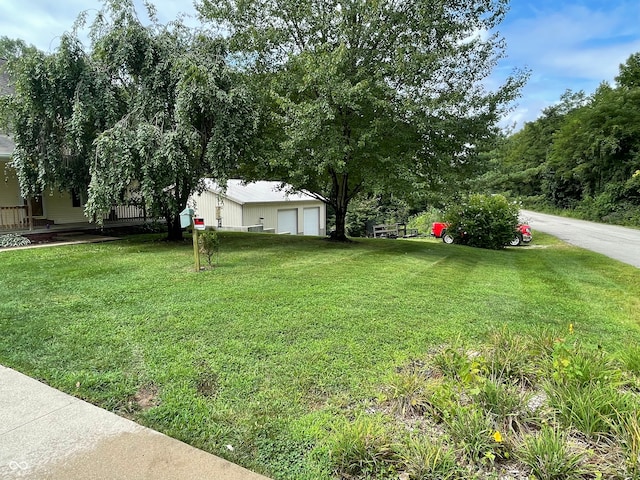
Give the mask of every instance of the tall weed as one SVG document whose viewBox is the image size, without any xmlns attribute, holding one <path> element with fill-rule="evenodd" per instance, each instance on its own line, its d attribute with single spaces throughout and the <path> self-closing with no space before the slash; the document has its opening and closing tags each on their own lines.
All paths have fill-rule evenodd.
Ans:
<svg viewBox="0 0 640 480">
<path fill-rule="evenodd" d="M 328 446 L 330 454 L 330 462 L 335 474 L 345 476 L 350 476 L 375 473 L 387 469 L 398 461 L 391 437 L 379 417 L 361 415 L 352 422 L 343 421 L 336 426 L 328 441 Z"/>
<path fill-rule="evenodd" d="M 437 480 L 450 480 L 461 478 L 461 474 L 456 457 L 453 451 L 445 446 L 439 441 L 433 441 L 424 437 L 418 437 L 416 438 L 411 438 L 408 444 L 405 448 L 401 458 L 405 473 L 409 480 L 420 480 L 424 479 Z"/>
<path fill-rule="evenodd" d="M 530 468 L 534 478 L 542 480 L 576 480 L 581 479 L 584 472 L 582 466 L 583 454 L 572 453 L 568 447 L 566 435 L 557 429 L 549 427 L 543 427 L 539 433 L 526 437 L 522 447 L 516 452 L 516 456 L 526 465 Z"/>
</svg>

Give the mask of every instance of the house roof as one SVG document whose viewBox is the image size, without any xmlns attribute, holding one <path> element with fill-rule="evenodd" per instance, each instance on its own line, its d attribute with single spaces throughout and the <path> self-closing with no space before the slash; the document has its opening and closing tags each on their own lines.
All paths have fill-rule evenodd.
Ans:
<svg viewBox="0 0 640 480">
<path fill-rule="evenodd" d="M 207 189 L 216 193 L 221 193 L 226 197 L 242 205 L 249 203 L 269 203 L 288 202 L 317 201 L 317 199 L 305 193 L 286 193 L 292 188 L 285 184 L 284 188 L 281 188 L 282 183 L 273 181 L 260 181 L 245 184 L 242 180 L 234 179 L 228 180 L 225 192 L 216 182 L 211 179 L 204 179 Z"/>
</svg>

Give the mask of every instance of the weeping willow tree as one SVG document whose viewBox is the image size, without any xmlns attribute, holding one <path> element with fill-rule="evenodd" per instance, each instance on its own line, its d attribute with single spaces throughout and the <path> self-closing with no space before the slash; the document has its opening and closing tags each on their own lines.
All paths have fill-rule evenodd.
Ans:
<svg viewBox="0 0 640 480">
<path fill-rule="evenodd" d="M 152 214 L 166 218 L 170 240 L 182 238 L 179 215 L 191 194 L 202 188 L 201 180 L 205 175 L 223 180 L 246 153 L 246 147 L 254 135 L 256 120 L 250 96 L 226 63 L 226 48 L 221 40 L 187 28 L 179 20 L 164 26 L 158 23 L 152 8 L 148 11 L 151 22 L 147 27 L 139 20 L 132 0 L 106 0 L 103 7 L 90 25 L 90 48 L 85 50 L 75 31 L 62 36 L 60 47 L 51 55 L 35 51 L 17 58 L 12 67 L 16 90 L 8 108 L 14 108 L 11 127 L 16 144 L 15 165 L 24 191 L 41 191 L 46 187 L 87 192 L 85 215 L 98 220 L 116 204 L 131 203 L 142 205 Z M 85 14 L 78 18 L 77 25 L 85 24 Z"/>
<path fill-rule="evenodd" d="M 95 154 L 93 142 L 102 131 L 112 125 L 123 112 L 107 98 L 113 89 L 106 77 L 97 74 L 81 44 L 73 35 L 66 34 L 61 37 L 60 45 L 54 53 L 46 54 L 32 47 L 23 46 L 9 56 L 6 66 L 12 92 L 3 98 L 0 108 L 7 132 L 11 135 L 15 143 L 12 163 L 16 170 L 24 197 L 39 194 L 48 187 L 53 190 L 86 191 L 90 179 L 89 170 L 89 161 Z"/>
</svg>

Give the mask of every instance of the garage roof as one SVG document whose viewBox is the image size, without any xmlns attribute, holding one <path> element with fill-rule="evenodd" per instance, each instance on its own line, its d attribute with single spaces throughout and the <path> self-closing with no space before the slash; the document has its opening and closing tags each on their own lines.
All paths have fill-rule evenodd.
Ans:
<svg viewBox="0 0 640 480">
<path fill-rule="evenodd" d="M 208 189 L 217 193 L 222 193 L 228 198 L 240 204 L 253 203 L 267 203 L 305 201 L 317 201 L 317 199 L 305 193 L 287 193 L 292 187 L 285 184 L 281 189 L 282 183 L 273 181 L 260 181 L 245 184 L 242 180 L 234 179 L 228 180 L 225 192 L 216 182 L 211 179 L 206 179 L 205 182 Z"/>
</svg>

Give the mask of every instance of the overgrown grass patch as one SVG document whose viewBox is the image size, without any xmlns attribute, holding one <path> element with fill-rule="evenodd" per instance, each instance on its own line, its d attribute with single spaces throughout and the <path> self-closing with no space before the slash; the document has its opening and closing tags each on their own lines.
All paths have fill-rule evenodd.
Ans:
<svg viewBox="0 0 640 480">
<path fill-rule="evenodd" d="M 455 452 L 455 474 L 462 478 L 544 478 L 557 479 L 602 478 L 619 479 L 636 478 L 638 471 L 640 393 L 628 389 L 627 375 L 634 375 L 600 350 L 586 354 L 586 348 L 571 327 L 564 338 L 557 336 L 554 350 L 537 348 L 536 338 L 503 329 L 484 345 L 463 344 L 459 338 L 450 346 L 444 346 L 409 364 L 415 370 L 409 378 L 402 368 L 387 382 L 393 392 L 407 392 L 400 405 L 428 405 L 421 409 L 397 408 L 398 396 L 384 397 L 371 411 L 388 415 L 389 432 L 395 432 L 401 458 L 412 458 L 418 444 L 431 458 L 441 450 L 435 446 L 442 445 L 449 452 Z M 518 345 L 526 360 L 521 370 L 529 373 L 526 378 L 496 375 L 489 360 L 504 351 L 504 345 Z M 396 474 L 412 476 L 415 466 L 406 463 L 397 467 Z M 585 370 L 585 357 L 602 364 L 589 370 Z M 408 443 L 401 431 L 398 425 L 410 432 Z M 564 371 L 558 372 L 558 358 Z M 426 385 L 430 385 L 429 394 L 425 395 Z"/>
<path fill-rule="evenodd" d="M 585 453 L 571 452 L 567 442 L 567 435 L 552 427 L 544 426 L 540 431 L 526 437 L 519 455 L 520 460 L 530 469 L 534 478 L 553 480 L 577 480 L 583 478 L 583 474 L 590 473 L 581 467 Z"/>
<path fill-rule="evenodd" d="M 483 471 L 497 471 L 514 458 L 525 434 L 536 434 L 537 422 L 524 414 L 531 395 L 539 394 L 542 378 L 552 378 L 559 339 L 568 338 L 571 323 L 586 351 L 626 360 L 610 366 L 624 372 L 614 379 L 618 389 L 637 401 L 637 358 L 626 354 L 625 346 L 640 341 L 640 271 L 536 234 L 537 247 L 509 248 L 504 251 L 480 250 L 428 240 L 360 240 L 344 246 L 319 239 L 271 235 L 221 233 L 218 268 L 194 273 L 191 243 L 167 244 L 154 235 L 134 236 L 119 242 L 0 252 L 0 362 L 80 397 L 131 417 L 139 422 L 275 478 L 320 480 L 342 472 L 335 462 L 336 434 L 359 418 L 377 417 L 373 438 L 366 445 L 383 445 L 384 455 L 372 454 L 374 460 L 341 460 L 352 476 L 395 477 L 411 469 L 403 459 L 413 458 L 415 472 L 461 456 L 460 444 L 446 428 L 448 418 L 460 407 L 480 409 L 491 422 L 490 455 L 478 460 Z M 561 418 L 547 397 L 531 416 L 554 422 Z M 629 463 L 638 438 L 626 436 L 620 447 Z M 471 461 L 459 478 L 471 478 Z M 141 392 L 154 397 L 140 407 Z M 613 425 L 608 438 L 622 438 Z M 440 447 L 414 446 L 428 440 Z M 628 410 L 623 420 L 635 426 Z M 364 466 L 356 474 L 351 464 Z M 498 416 L 519 420 L 500 422 Z"/>
</svg>

